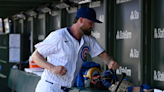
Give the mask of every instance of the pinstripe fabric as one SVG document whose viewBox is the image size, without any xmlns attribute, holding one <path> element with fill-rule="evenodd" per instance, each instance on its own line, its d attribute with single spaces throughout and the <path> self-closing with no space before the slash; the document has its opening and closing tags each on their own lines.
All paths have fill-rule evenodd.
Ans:
<svg viewBox="0 0 164 92">
<path fill-rule="evenodd" d="M 52 73 L 50 70 L 45 69 L 43 73 L 41 78 L 44 80 L 47 80 L 56 84 L 62 85 L 63 86 L 70 87 L 72 86 L 74 82 L 74 78 L 78 75 L 78 73 L 80 70 L 84 60 L 86 56 L 86 53 L 88 53 L 93 57 L 97 56 L 98 55 L 104 51 L 104 50 L 99 44 L 94 37 L 85 35 L 81 38 L 80 45 L 79 43 L 67 30 L 66 28 L 61 28 L 63 29 L 60 29 L 50 33 L 50 35 L 43 41 L 35 45 L 35 46 L 38 50 L 38 51 L 45 59 L 47 56 L 47 61 L 52 64 L 56 66 L 60 66 L 59 65 L 63 66 L 67 69 L 67 73 L 66 74 L 62 76 L 57 74 Z M 49 92 L 48 90 L 47 92 Z"/>
<path fill-rule="evenodd" d="M 35 92 L 63 92 L 65 91 L 61 90 L 61 86 L 58 84 L 53 84 L 49 83 L 42 79 L 38 82 L 37 88 L 36 86 Z"/>
</svg>

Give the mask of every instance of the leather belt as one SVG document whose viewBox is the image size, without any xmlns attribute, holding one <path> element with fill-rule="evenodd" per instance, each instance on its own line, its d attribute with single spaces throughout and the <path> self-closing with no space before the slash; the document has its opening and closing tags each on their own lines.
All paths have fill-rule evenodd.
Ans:
<svg viewBox="0 0 164 92">
<path fill-rule="evenodd" d="M 62 86 L 61 85 L 61 89 L 65 92 L 69 92 L 69 91 L 71 88 L 66 87 Z M 47 82 L 51 84 L 54 84 L 52 82 L 45 80 Z"/>
<path fill-rule="evenodd" d="M 68 91 L 72 88 L 69 88 L 61 86 L 61 89 L 65 92 L 70 92 Z"/>
</svg>

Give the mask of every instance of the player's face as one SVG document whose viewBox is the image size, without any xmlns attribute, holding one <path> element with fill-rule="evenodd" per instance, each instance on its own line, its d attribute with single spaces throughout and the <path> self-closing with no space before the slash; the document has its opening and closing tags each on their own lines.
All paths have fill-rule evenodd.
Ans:
<svg viewBox="0 0 164 92">
<path fill-rule="evenodd" d="M 85 18 L 83 18 L 83 24 L 80 28 L 85 35 L 91 35 L 91 30 L 94 26 L 94 22 Z"/>
</svg>

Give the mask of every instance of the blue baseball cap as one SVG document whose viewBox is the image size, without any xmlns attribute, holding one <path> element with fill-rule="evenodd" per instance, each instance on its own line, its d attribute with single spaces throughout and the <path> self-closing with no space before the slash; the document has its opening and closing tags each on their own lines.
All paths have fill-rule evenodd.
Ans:
<svg viewBox="0 0 164 92">
<path fill-rule="evenodd" d="M 102 23 L 102 22 L 96 19 L 96 14 L 95 10 L 91 9 L 93 8 L 85 7 L 80 8 L 77 12 L 76 17 L 79 18 L 79 17 L 86 18 L 94 22 L 101 23 Z"/>
</svg>

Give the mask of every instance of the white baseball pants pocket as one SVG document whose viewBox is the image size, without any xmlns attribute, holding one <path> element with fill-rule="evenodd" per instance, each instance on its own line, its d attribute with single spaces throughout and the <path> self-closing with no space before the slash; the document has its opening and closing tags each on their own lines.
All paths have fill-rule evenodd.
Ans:
<svg viewBox="0 0 164 92">
<path fill-rule="evenodd" d="M 65 92 L 60 88 L 62 87 L 58 84 L 51 83 L 46 81 L 47 80 L 41 79 L 38 83 L 36 87 L 35 92 Z"/>
</svg>

